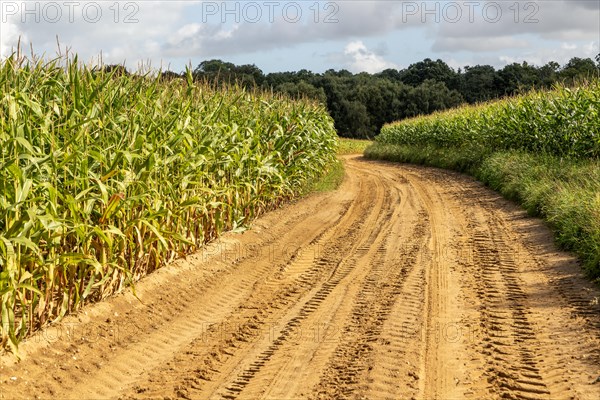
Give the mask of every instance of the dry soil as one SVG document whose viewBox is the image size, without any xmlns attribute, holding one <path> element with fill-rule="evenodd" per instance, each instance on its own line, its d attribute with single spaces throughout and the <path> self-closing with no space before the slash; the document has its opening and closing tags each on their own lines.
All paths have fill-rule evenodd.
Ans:
<svg viewBox="0 0 600 400">
<path fill-rule="evenodd" d="M 21 346 L 23 360 L 18 364 L 10 354 L 0 357 L 0 398 L 181 398 L 272 399 L 313 398 L 426 399 L 494 398 L 545 399 L 571 398 L 600 399 L 600 291 L 582 277 L 580 267 L 574 256 L 556 250 L 548 227 L 467 176 L 435 169 L 370 161 L 352 155 L 346 159 L 346 179 L 339 190 L 306 198 L 261 217 L 244 234 L 228 234 L 196 254 L 150 275 L 136 285 L 137 298 L 128 292 L 92 306 L 37 334 Z"/>
</svg>

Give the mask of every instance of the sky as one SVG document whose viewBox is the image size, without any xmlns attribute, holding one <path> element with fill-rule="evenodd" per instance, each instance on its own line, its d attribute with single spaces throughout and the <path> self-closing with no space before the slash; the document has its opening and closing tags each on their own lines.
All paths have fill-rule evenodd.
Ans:
<svg viewBox="0 0 600 400">
<path fill-rule="evenodd" d="M 217 1 L 112 1 L 59 0 L 55 1 L 0 0 L 0 56 L 5 57 L 13 52 L 20 40 L 24 52 L 52 58 L 67 51 L 87 63 L 124 64 L 133 71 L 141 67 L 181 72 L 188 65 L 195 67 L 204 60 L 219 59 L 237 64 L 254 64 L 265 72 L 308 70 L 322 72 L 331 69 L 375 73 L 388 68 L 401 69 L 426 58 L 442 59 L 455 69 L 480 64 L 488 64 L 500 68 L 507 64 L 524 61 L 539 66 L 553 60 L 563 65 L 572 57 L 595 58 L 600 51 L 600 0 L 498 1 L 476 0 L 454 1 L 319 1 L 315 0 Z"/>
</svg>

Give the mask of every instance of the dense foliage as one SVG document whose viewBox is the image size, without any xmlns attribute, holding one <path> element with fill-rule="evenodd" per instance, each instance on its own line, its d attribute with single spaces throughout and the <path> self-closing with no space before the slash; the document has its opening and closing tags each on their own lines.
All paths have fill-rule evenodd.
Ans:
<svg viewBox="0 0 600 400">
<path fill-rule="evenodd" d="M 194 81 L 190 70 L 182 79 L 167 81 L 162 77 L 130 75 L 119 69 L 96 70 L 80 66 L 76 60 L 58 60 L 48 63 L 24 63 L 14 57 L 0 64 L 0 295 L 1 310 L 0 347 L 8 342 L 13 348 L 25 335 L 87 302 L 103 298 L 176 257 L 187 254 L 225 230 L 240 227 L 260 213 L 295 195 L 335 159 L 336 137 L 333 122 L 323 106 L 308 100 L 297 101 L 238 88 L 215 90 Z"/>
<path fill-rule="evenodd" d="M 265 74 L 255 65 L 236 65 L 218 60 L 203 61 L 193 72 L 196 79 L 219 83 L 236 81 L 248 87 L 256 86 L 294 96 L 305 96 L 316 99 L 326 104 L 340 136 L 367 138 L 373 138 L 384 124 L 403 119 L 455 107 L 464 103 L 477 103 L 521 93 L 534 88 L 549 88 L 557 82 L 571 83 L 599 75 L 600 69 L 600 55 L 597 64 L 591 59 L 574 58 L 562 67 L 554 61 L 538 67 L 525 63 L 508 65 L 498 70 L 488 65 L 471 66 L 455 71 L 442 61 L 426 59 L 401 70 L 388 69 L 376 74 L 361 73 L 353 74 L 345 70 L 338 71 L 330 70 L 320 74 L 304 70 L 296 72 L 282 72 Z M 173 77 L 178 75 L 169 71 L 168 76 Z"/>
</svg>

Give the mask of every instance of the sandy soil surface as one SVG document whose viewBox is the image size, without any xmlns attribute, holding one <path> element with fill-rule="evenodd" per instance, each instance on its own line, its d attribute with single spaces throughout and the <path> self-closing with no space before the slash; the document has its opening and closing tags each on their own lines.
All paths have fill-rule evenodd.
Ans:
<svg viewBox="0 0 600 400">
<path fill-rule="evenodd" d="M 155 273 L 136 285 L 138 299 L 128 292 L 92 306 L 39 333 L 21 346 L 23 360 L 17 364 L 9 354 L 0 357 L 0 398 L 132 398 L 239 399 L 348 398 L 391 399 L 575 398 L 600 399 L 600 291 L 580 276 L 580 266 L 572 256 L 557 250 L 545 225 L 468 177 L 435 169 L 368 161 L 353 155 L 346 160 L 347 176 L 340 190 L 314 195 L 261 217 L 244 234 L 228 234 L 196 254 Z"/>
</svg>

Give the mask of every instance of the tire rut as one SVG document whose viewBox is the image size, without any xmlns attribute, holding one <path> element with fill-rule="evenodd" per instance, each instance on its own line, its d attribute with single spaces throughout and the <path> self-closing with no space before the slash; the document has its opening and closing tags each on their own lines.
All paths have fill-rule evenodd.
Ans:
<svg viewBox="0 0 600 400">
<path fill-rule="evenodd" d="M 473 239 L 474 258 L 476 279 L 479 283 L 476 290 L 481 303 L 481 321 L 484 333 L 482 354 L 488 359 L 487 371 L 491 392 L 503 398 L 537 398 L 541 395 L 548 396 L 550 392 L 541 373 L 538 361 L 540 352 L 540 344 L 528 319 L 531 312 L 527 306 L 527 297 L 520 286 L 516 264 L 511 249 L 506 243 L 498 226 L 493 224 L 489 231 L 475 232 Z"/>
<path fill-rule="evenodd" d="M 258 355 L 250 365 L 236 374 L 236 378 L 230 383 L 220 385 L 225 387 L 225 391 L 215 393 L 218 397 L 229 398 L 236 398 L 240 396 L 246 398 L 254 398 L 261 390 L 262 385 L 246 390 L 253 382 L 256 375 L 260 374 L 288 343 L 290 339 L 295 339 L 298 335 L 298 330 L 308 318 L 316 312 L 327 301 L 329 296 L 354 270 L 361 260 L 367 257 L 373 243 L 381 233 L 381 227 L 389 215 L 381 212 L 383 208 L 389 210 L 391 205 L 388 193 L 382 191 L 383 186 L 378 182 L 369 181 L 373 188 L 368 188 L 370 201 L 365 201 L 361 207 L 363 218 L 355 222 L 350 230 L 353 234 L 349 236 L 341 231 L 336 232 L 331 242 L 321 244 L 326 250 L 322 262 L 322 267 L 329 272 L 329 276 L 322 282 L 317 285 L 318 289 L 308 296 L 306 300 L 301 300 L 302 305 L 292 316 L 286 315 L 287 321 L 269 346 Z"/>
</svg>

